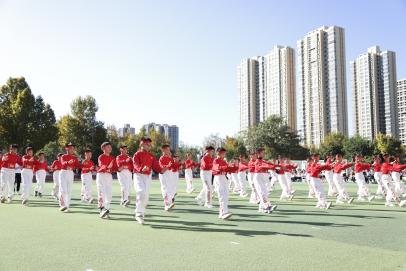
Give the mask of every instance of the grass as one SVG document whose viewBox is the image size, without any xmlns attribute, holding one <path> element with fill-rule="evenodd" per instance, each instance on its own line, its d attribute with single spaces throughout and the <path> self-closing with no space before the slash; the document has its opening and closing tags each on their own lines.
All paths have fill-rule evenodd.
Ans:
<svg viewBox="0 0 406 271">
<path fill-rule="evenodd" d="M 356 270 L 406 270 L 406 208 L 385 208 L 382 200 L 375 200 L 372 204 L 362 203 L 334 207 L 329 211 L 314 209 L 315 201 L 306 198 L 307 193 L 305 184 L 295 184 L 297 196 L 292 202 L 280 202 L 277 211 L 271 215 L 259 214 L 255 205 L 249 204 L 247 200 L 231 195 L 229 206 L 234 215 L 229 221 L 218 220 L 217 199 L 214 209 L 205 209 L 194 204 L 194 196 L 184 193 L 185 188 L 183 179 L 180 183 L 176 209 L 169 213 L 163 211 L 158 181 L 154 181 L 150 204 L 147 210 L 146 225 L 142 226 L 135 223 L 133 217 L 134 205 L 124 208 L 119 206 L 119 184 L 115 181 L 113 202 L 110 221 L 100 219 L 95 205 L 84 204 L 79 201 L 80 182 L 75 182 L 70 214 L 60 213 L 54 200 L 49 197 L 37 200 L 33 198 L 28 207 L 23 207 L 17 199 L 10 205 L 0 204 L 0 270 L 176 270 Z M 276 202 L 281 191 L 277 190 L 271 193 L 271 199 Z M 354 194 L 356 189 L 354 184 L 349 184 L 350 191 Z M 200 181 L 196 180 L 194 185 L 200 189 Z M 52 184 L 47 184 L 46 191 L 50 191 Z M 377 187 L 371 186 L 374 192 Z"/>
</svg>

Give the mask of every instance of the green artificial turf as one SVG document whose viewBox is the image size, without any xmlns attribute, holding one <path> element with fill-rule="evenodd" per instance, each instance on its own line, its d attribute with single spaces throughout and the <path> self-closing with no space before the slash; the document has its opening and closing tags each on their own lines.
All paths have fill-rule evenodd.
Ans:
<svg viewBox="0 0 406 271">
<path fill-rule="evenodd" d="M 61 213 L 58 209 L 57 202 L 49 197 L 38 199 L 33 198 L 27 207 L 21 205 L 16 196 L 12 204 L 0 204 L 0 270 L 140 270 L 314 270 L 406 270 L 406 208 L 385 208 L 382 200 L 374 200 L 372 204 L 356 202 L 352 205 L 335 206 L 329 211 L 314 208 L 315 200 L 307 199 L 306 185 L 295 183 L 296 196 L 292 202 L 279 202 L 277 211 L 270 215 L 257 213 L 257 206 L 248 203 L 248 199 L 243 199 L 231 194 L 229 207 L 234 216 L 228 221 L 218 220 L 217 197 L 214 209 L 205 209 L 194 202 L 195 193 L 191 195 L 185 193 L 184 180 L 180 181 L 176 207 L 170 212 L 164 212 L 158 181 L 154 180 L 145 225 L 138 225 L 134 220 L 134 204 L 127 208 L 119 206 L 119 182 L 114 182 L 114 195 L 110 221 L 99 219 L 96 206 L 79 202 L 80 183 L 75 181 L 71 213 Z M 278 186 L 271 194 L 271 200 L 277 202 L 280 191 Z M 354 184 L 348 184 L 350 190 L 353 195 L 356 189 Z M 200 189 L 200 181 L 195 180 L 195 188 Z M 46 192 L 50 192 L 51 184 L 46 184 Z M 371 185 L 371 190 L 375 191 L 376 187 Z M 135 194 L 132 190 L 132 200 Z"/>
</svg>

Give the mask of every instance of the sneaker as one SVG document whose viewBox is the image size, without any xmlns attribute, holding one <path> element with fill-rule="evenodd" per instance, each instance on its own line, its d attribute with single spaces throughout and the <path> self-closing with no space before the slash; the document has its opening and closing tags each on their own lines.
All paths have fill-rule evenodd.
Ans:
<svg viewBox="0 0 406 271">
<path fill-rule="evenodd" d="M 35 197 L 39 196 L 38 195 L 38 192 L 36 190 L 35 192 Z"/>
<path fill-rule="evenodd" d="M 95 202 L 95 201 L 92 197 L 88 202 L 90 204 L 96 203 Z"/>
<path fill-rule="evenodd" d="M 145 223 L 143 218 L 140 216 L 135 216 L 136 221 L 141 225 L 143 225 Z"/>
<path fill-rule="evenodd" d="M 365 198 L 361 197 L 359 197 L 358 196 L 357 201 L 365 201 Z"/>
<path fill-rule="evenodd" d="M 223 214 L 221 217 L 221 219 L 225 220 L 229 219 L 232 215 L 232 213 L 225 213 L 227 214 Z"/>
<path fill-rule="evenodd" d="M 64 213 L 69 213 L 70 211 L 67 207 L 65 211 L 64 209 Z"/>
<path fill-rule="evenodd" d="M 403 200 L 399 202 L 399 207 L 403 207 L 406 203 L 406 200 Z"/>
<path fill-rule="evenodd" d="M 25 199 L 23 201 L 22 199 L 22 204 L 25 205 L 29 202 L 27 201 L 29 200 Z"/>
<path fill-rule="evenodd" d="M 66 206 L 62 206 L 62 208 L 61 206 L 59 210 L 63 212 L 63 211 L 67 210 L 67 207 Z"/>
<path fill-rule="evenodd" d="M 175 203 L 173 203 L 169 205 L 169 209 L 171 209 L 175 207 Z"/>
<path fill-rule="evenodd" d="M 370 202 L 376 197 L 374 196 L 370 196 L 369 198 L 368 196 L 368 201 Z"/>
<path fill-rule="evenodd" d="M 170 209 L 169 206 L 164 206 L 164 210 L 167 211 L 171 210 Z"/>
<path fill-rule="evenodd" d="M 12 199 L 11 198 L 7 198 L 7 203 L 10 204 L 12 203 Z"/>
<path fill-rule="evenodd" d="M 328 202 L 326 206 L 326 209 L 330 209 L 332 206 L 332 202 Z"/>
<path fill-rule="evenodd" d="M 208 203 L 204 204 L 205 209 L 206 208 L 209 208 L 210 209 L 214 207 L 210 204 L 206 204 Z"/>
<path fill-rule="evenodd" d="M 109 210 L 105 209 L 102 209 L 101 213 L 100 211 L 100 218 L 107 218 L 105 217 L 109 214 Z"/>
<path fill-rule="evenodd" d="M 123 207 L 128 207 L 130 203 L 130 200 L 126 200 L 123 205 L 125 206 Z"/>
<path fill-rule="evenodd" d="M 393 207 L 395 206 L 391 203 L 385 203 L 385 207 Z"/>
<path fill-rule="evenodd" d="M 291 201 L 293 200 L 294 196 L 293 194 L 289 196 L 288 200 Z"/>
<path fill-rule="evenodd" d="M 273 205 L 272 207 L 271 205 L 271 212 L 272 212 L 276 210 L 278 206 L 277 205 Z"/>
<path fill-rule="evenodd" d="M 406 193 L 404 193 L 403 195 L 402 193 L 402 198 L 406 198 Z"/>
<path fill-rule="evenodd" d="M 354 198 L 350 198 L 348 201 L 348 204 L 351 204 L 353 202 Z"/>
</svg>

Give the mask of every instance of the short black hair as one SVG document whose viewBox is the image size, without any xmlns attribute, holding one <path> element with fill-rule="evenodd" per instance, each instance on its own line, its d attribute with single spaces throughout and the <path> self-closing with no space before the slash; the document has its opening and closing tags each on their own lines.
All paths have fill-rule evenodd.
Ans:
<svg viewBox="0 0 406 271">
<path fill-rule="evenodd" d="M 101 145 L 102 150 L 103 148 L 110 145 L 111 147 L 111 143 L 107 141 L 105 143 L 104 141 Z"/>
<path fill-rule="evenodd" d="M 207 151 L 213 150 L 216 149 L 212 146 L 206 146 L 205 149 Z"/>
<path fill-rule="evenodd" d="M 218 147 L 220 148 L 217 148 L 217 152 L 219 153 L 222 152 L 226 152 L 226 149 L 222 147 Z"/>
<path fill-rule="evenodd" d="M 18 145 L 16 144 L 10 144 L 10 148 L 14 148 L 18 149 Z"/>
</svg>

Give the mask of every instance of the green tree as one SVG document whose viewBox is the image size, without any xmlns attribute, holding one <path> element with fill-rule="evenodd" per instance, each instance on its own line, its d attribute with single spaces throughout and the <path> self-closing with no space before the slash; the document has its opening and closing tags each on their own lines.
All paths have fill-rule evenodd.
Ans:
<svg viewBox="0 0 406 271">
<path fill-rule="evenodd" d="M 35 97 L 24 77 L 19 78 L 9 78 L 5 85 L 0 87 L 0 143 L 4 145 L 12 143 L 16 143 L 22 148 L 27 145 L 31 145 L 37 150 L 41 148 L 50 141 L 55 140 L 57 136 L 57 130 L 55 126 L 55 116 L 51 107 L 43 101 L 42 96 Z"/>
<path fill-rule="evenodd" d="M 345 156 L 348 159 L 352 159 L 355 155 L 359 154 L 362 155 L 367 158 L 373 156 L 373 152 L 374 150 L 372 142 L 358 135 L 356 135 L 344 141 L 344 145 L 343 148 Z"/>
<path fill-rule="evenodd" d="M 329 154 L 335 155 L 339 153 L 344 154 L 344 144 L 347 139 L 343 134 L 339 133 L 332 133 L 328 135 L 327 135 L 324 140 L 319 149 L 320 154 L 324 157 Z"/>
<path fill-rule="evenodd" d="M 204 138 L 203 142 L 203 146 L 212 146 L 215 148 L 223 147 L 225 143 L 225 140 L 218 135 L 220 134 L 210 134 L 210 135 Z"/>
<path fill-rule="evenodd" d="M 161 150 L 162 145 L 166 144 L 170 144 L 169 140 L 165 136 L 154 129 L 152 129 L 149 133 L 149 137 L 150 137 L 152 141 L 152 145 L 151 152 L 156 158 L 160 157 L 162 153 Z"/>
<path fill-rule="evenodd" d="M 226 136 L 224 145 L 223 147 L 227 150 L 226 157 L 227 160 L 231 160 L 231 159 L 239 157 L 240 155 L 247 154 L 247 150 L 242 139 L 240 138 L 238 138 Z"/>
<path fill-rule="evenodd" d="M 184 161 L 186 158 L 186 154 L 191 152 L 192 158 L 195 162 L 198 162 L 198 160 L 202 154 L 202 152 L 200 148 L 199 147 L 186 145 L 185 144 L 181 142 L 179 147 L 177 153 L 182 161 Z"/>
<path fill-rule="evenodd" d="M 48 164 L 51 164 L 57 157 L 58 153 L 60 153 L 64 151 L 56 141 L 51 141 L 43 147 L 41 151 L 43 151 L 45 154 Z"/>
<path fill-rule="evenodd" d="M 401 141 L 394 138 L 390 136 L 379 133 L 376 137 L 373 143 L 374 147 L 374 150 L 375 154 L 383 154 L 387 153 L 391 155 L 401 156 L 405 155 L 402 146 Z"/>
</svg>

